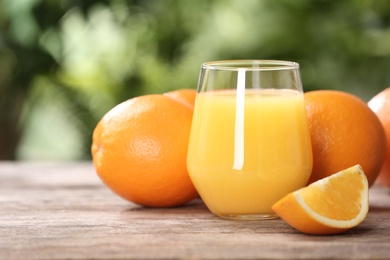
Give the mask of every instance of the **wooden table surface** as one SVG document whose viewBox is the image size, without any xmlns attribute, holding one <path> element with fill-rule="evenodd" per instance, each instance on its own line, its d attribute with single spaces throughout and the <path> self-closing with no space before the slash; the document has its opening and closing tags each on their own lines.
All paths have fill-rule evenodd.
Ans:
<svg viewBox="0 0 390 260">
<path fill-rule="evenodd" d="M 163 209 L 144 208 L 123 200 L 115 195 L 103 185 L 97 176 L 90 162 L 74 163 L 30 163 L 0 162 L 0 259 L 234 259 L 356 259 L 390 259 L 390 190 L 378 187 L 372 188 L 370 192 L 370 211 L 365 221 L 354 229 L 342 235 L 326 236 L 312 236 L 299 233 L 279 219 L 263 221 L 251 221 L 247 222 L 224 220 L 212 215 L 199 199 L 183 207 Z"/>
</svg>

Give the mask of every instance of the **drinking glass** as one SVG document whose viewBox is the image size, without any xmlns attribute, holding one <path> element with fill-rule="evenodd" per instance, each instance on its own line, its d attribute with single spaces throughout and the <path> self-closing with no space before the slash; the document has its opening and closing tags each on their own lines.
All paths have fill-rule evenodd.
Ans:
<svg viewBox="0 0 390 260">
<path fill-rule="evenodd" d="M 310 138 L 306 115 L 302 86 L 298 64 L 294 62 L 270 60 L 232 60 L 208 62 L 202 64 L 201 68 L 190 137 L 187 164 L 189 174 L 200 196 L 210 211 L 221 218 L 248 220 L 271 219 L 277 217 L 270 207 L 285 195 L 306 185 L 312 169 L 312 156 Z"/>
</svg>

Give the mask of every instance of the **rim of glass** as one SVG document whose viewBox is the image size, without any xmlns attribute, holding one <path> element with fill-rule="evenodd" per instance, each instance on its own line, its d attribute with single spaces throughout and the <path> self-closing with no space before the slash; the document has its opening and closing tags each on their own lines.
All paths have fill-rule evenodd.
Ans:
<svg viewBox="0 0 390 260">
<path fill-rule="evenodd" d="M 211 61 L 202 63 L 202 69 L 219 70 L 228 70 L 235 71 L 241 69 L 252 71 L 263 71 L 286 70 L 299 69 L 299 64 L 296 62 L 280 60 L 221 60 L 219 61 Z"/>
</svg>

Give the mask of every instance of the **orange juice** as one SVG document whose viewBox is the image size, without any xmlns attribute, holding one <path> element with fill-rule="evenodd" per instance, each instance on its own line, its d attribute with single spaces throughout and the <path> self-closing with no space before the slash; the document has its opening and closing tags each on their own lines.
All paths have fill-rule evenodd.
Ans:
<svg viewBox="0 0 390 260">
<path fill-rule="evenodd" d="M 199 93 L 196 98 L 187 162 L 188 170 L 194 184 L 204 202 L 213 213 L 222 217 L 231 215 L 264 213 L 273 216 L 271 206 L 286 194 L 304 186 L 307 182 L 311 173 L 312 163 L 311 146 L 306 117 L 303 94 L 295 90 L 257 89 L 245 90 L 244 102 L 238 103 L 235 90 L 224 90 Z M 243 109 L 240 111 L 239 104 Z"/>
</svg>

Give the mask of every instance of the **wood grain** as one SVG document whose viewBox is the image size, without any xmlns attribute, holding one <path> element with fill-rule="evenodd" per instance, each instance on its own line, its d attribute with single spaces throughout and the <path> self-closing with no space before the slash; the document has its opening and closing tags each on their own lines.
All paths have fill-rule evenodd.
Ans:
<svg viewBox="0 0 390 260">
<path fill-rule="evenodd" d="M 299 233 L 279 219 L 273 220 L 246 222 L 223 220 L 211 214 L 199 199 L 183 207 L 163 209 L 144 208 L 123 200 L 115 195 L 103 185 L 96 175 L 91 162 L 73 163 L 28 163 L 0 162 L 0 259 L 330 259 L 390 259 L 390 194 L 388 189 L 373 187 L 370 192 L 370 211 L 366 220 L 356 228 L 342 235 L 328 236 L 311 236 Z"/>
</svg>

